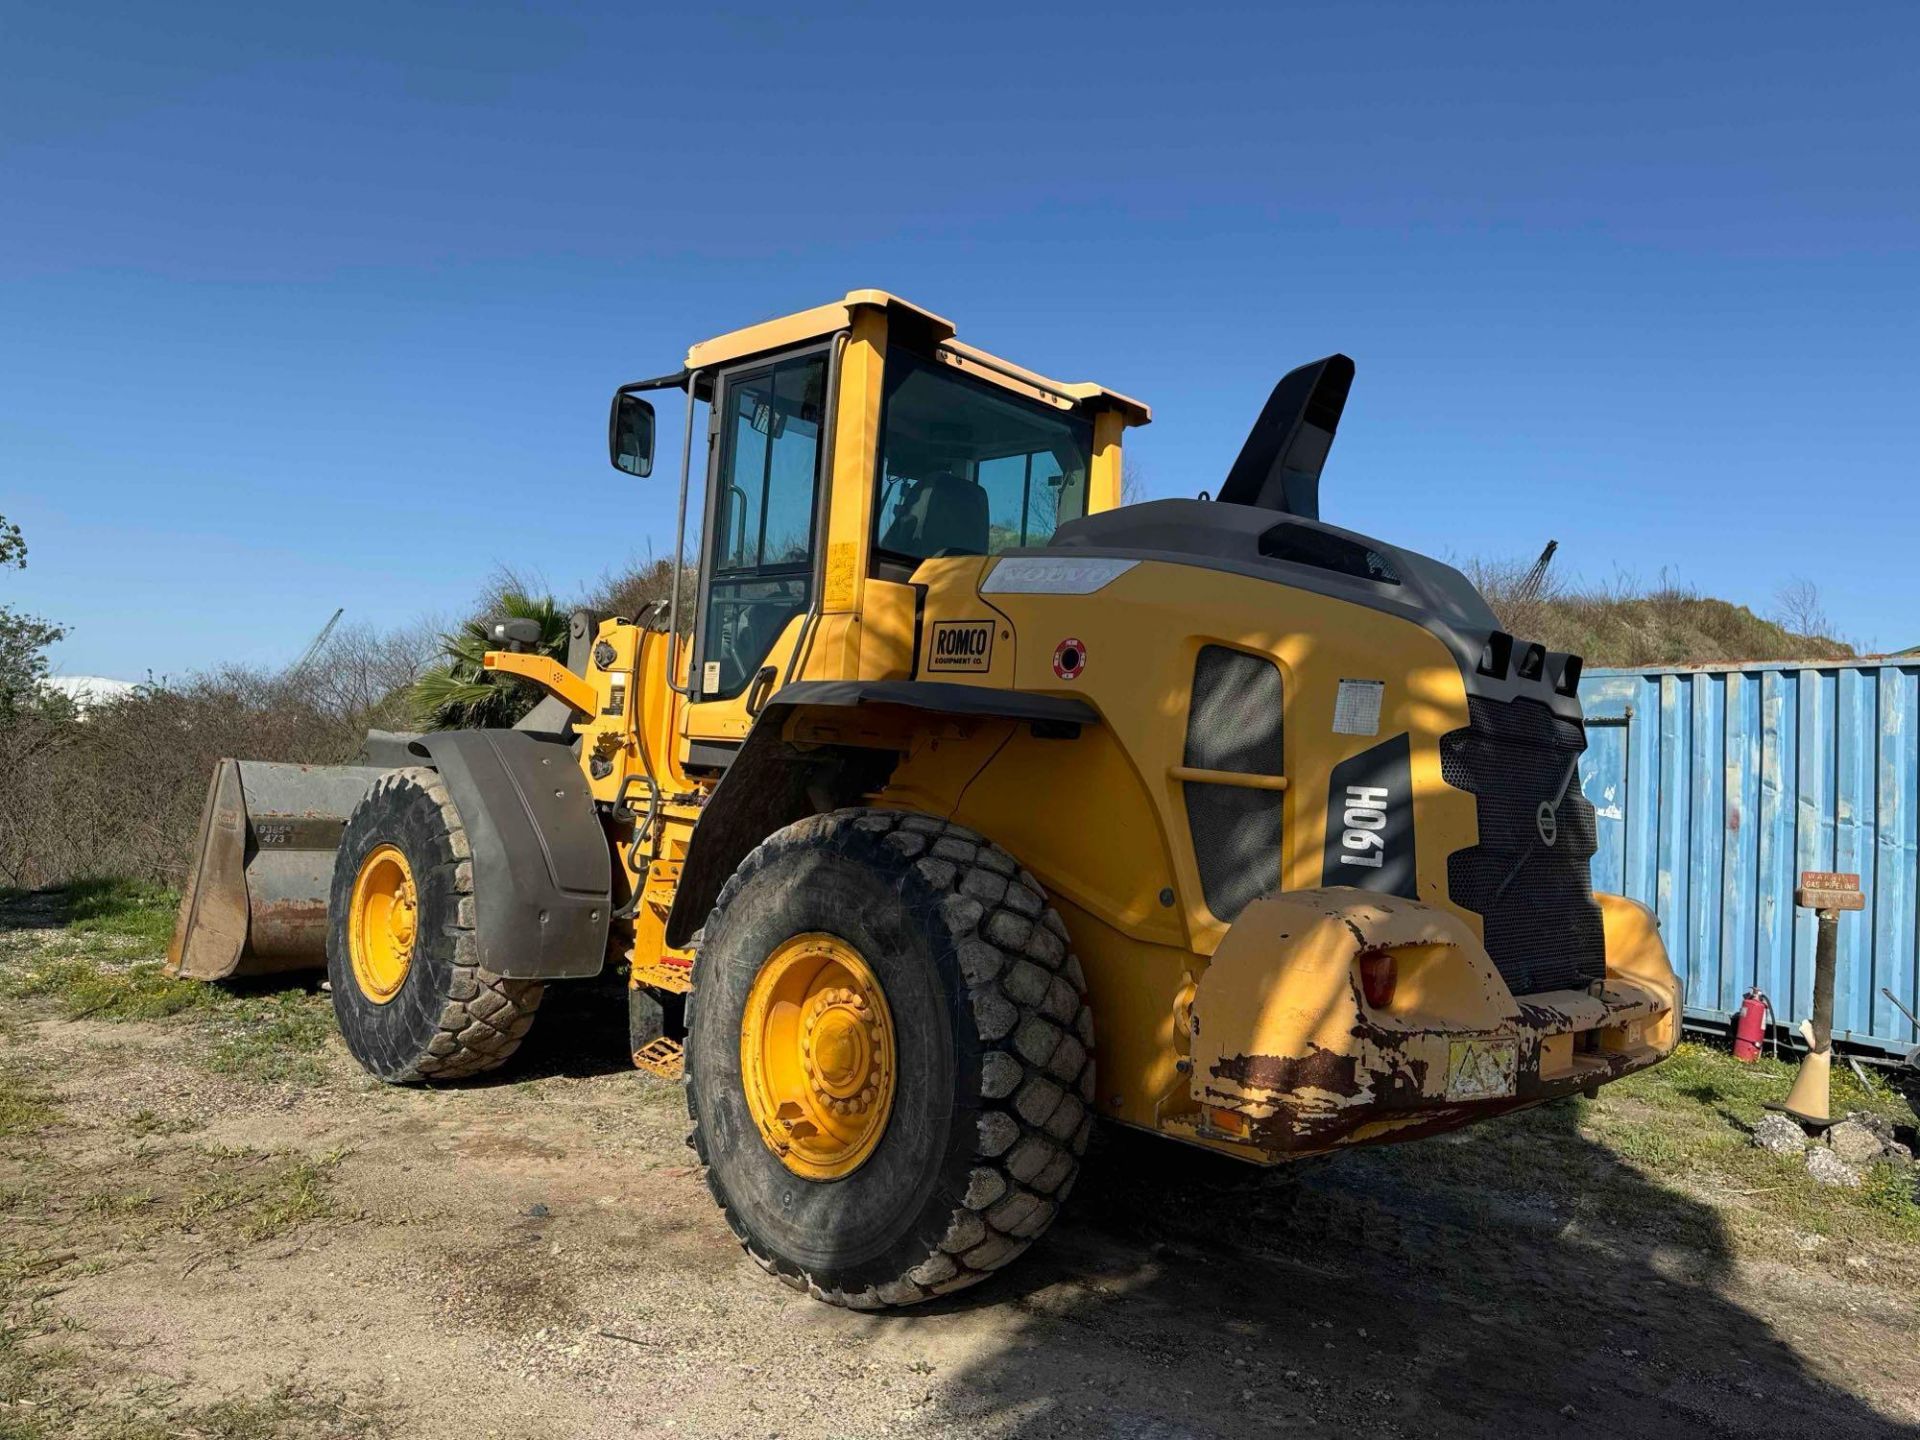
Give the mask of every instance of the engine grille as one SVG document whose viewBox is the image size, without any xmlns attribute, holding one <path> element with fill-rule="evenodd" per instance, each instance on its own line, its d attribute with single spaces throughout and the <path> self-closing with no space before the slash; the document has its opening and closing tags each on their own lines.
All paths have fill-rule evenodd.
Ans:
<svg viewBox="0 0 1920 1440">
<path fill-rule="evenodd" d="M 1502 702 L 1469 697 L 1469 725 L 1441 737 L 1442 776 L 1448 784 L 1476 796 L 1480 840 L 1476 846 L 1453 853 L 1448 860 L 1449 893 L 1454 903 L 1483 916 L 1486 949 L 1515 994 L 1583 987 L 1604 976 L 1605 946 L 1601 912 L 1592 894 L 1589 862 L 1597 844 L 1594 810 L 1569 772 L 1586 746 L 1583 724 L 1555 716 L 1542 702 L 1525 699 Z M 1543 841 L 1540 805 L 1555 800 L 1552 845 Z"/>
<path fill-rule="evenodd" d="M 1210 644 L 1199 651 L 1193 682 L 1184 759 L 1187 765 L 1203 769 L 1277 776 L 1283 774 L 1282 674 L 1269 659 Z M 1207 907 L 1221 920 L 1231 922 L 1250 901 L 1278 887 L 1283 800 L 1279 791 L 1188 781 L 1184 787 L 1188 821 Z"/>
</svg>

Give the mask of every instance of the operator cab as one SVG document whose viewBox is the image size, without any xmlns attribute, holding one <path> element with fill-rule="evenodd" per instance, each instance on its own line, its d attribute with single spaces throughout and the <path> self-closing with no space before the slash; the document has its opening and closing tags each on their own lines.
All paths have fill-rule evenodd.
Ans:
<svg viewBox="0 0 1920 1440">
<path fill-rule="evenodd" d="M 638 476 L 651 471 L 654 416 L 641 392 L 676 387 L 687 392 L 689 432 L 682 500 L 691 480 L 698 402 L 707 404 L 706 486 L 691 662 L 684 673 L 693 765 L 720 766 L 772 691 L 795 680 L 871 677 L 870 635 L 901 633 L 885 616 L 914 604 L 910 581 L 927 561 L 1046 545 L 1061 525 L 1119 504 L 1120 432 L 1150 419 L 1146 407 L 1096 385 L 1054 382 L 956 341 L 951 323 L 881 291 L 855 291 L 839 302 L 693 345 L 680 373 L 620 387 L 610 420 L 610 456 L 616 468 Z M 910 642 L 896 664 L 903 673 L 913 668 Z"/>
</svg>

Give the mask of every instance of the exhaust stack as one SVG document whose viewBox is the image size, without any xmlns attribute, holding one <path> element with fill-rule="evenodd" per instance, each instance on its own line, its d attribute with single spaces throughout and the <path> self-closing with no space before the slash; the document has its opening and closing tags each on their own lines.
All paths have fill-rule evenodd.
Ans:
<svg viewBox="0 0 1920 1440">
<path fill-rule="evenodd" d="M 1309 519 L 1319 519 L 1319 478 L 1341 418 L 1355 372 L 1354 361 L 1338 353 L 1290 371 L 1276 384 L 1215 498 L 1224 502 L 1261 507 Z"/>
</svg>

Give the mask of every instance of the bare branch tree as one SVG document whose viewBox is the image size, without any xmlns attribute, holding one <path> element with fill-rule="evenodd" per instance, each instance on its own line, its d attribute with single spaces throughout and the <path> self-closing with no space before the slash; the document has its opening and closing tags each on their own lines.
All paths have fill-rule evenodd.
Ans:
<svg viewBox="0 0 1920 1440">
<path fill-rule="evenodd" d="M 1773 619 L 1783 628 L 1799 636 L 1826 638 L 1832 633 L 1831 623 L 1823 607 L 1817 586 L 1806 577 L 1793 577 L 1776 589 Z"/>
</svg>

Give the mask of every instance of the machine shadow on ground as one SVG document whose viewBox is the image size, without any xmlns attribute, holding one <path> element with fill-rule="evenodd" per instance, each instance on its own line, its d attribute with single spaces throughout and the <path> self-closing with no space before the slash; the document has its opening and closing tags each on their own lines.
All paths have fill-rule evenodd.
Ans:
<svg viewBox="0 0 1920 1440">
<path fill-rule="evenodd" d="M 1589 1435 L 1603 1430 L 1638 1436 L 1725 1434 L 1884 1436 L 1920 1434 L 1818 1377 L 1792 1343 L 1727 1293 L 1736 1279 L 1726 1226 L 1711 1208 L 1656 1186 L 1577 1130 L 1575 1105 L 1564 1103 L 1491 1123 L 1532 1125 L 1536 1144 L 1559 1146 L 1609 1210 L 1633 1216 L 1633 1229 L 1616 1228 L 1584 1204 L 1571 1213 L 1531 1198 L 1524 1174 L 1510 1193 L 1471 1193 L 1409 1177 L 1394 1148 L 1353 1155 L 1304 1179 L 1230 1190 L 1181 1166 L 1178 1150 L 1145 1167 L 1144 1144 L 1104 1144 L 1090 1159 L 1070 1204 L 1047 1240 L 974 1297 L 944 1303 L 1007 1305 L 1021 1314 L 1000 1345 L 957 1376 L 962 1412 L 998 1416 L 1011 1434 L 1203 1437 L 1321 1430 L 1368 1436 Z M 1115 1349 L 1139 1357 L 1121 1385 L 1111 1385 Z"/>
<path fill-rule="evenodd" d="M 579 1079 L 635 1071 L 627 1028 L 627 987 L 624 975 L 609 973 L 595 978 L 547 985 L 536 1020 L 519 1050 L 504 1067 L 459 1082 L 465 1087 L 481 1089 L 522 1084 L 531 1080 L 558 1077 Z"/>
<path fill-rule="evenodd" d="M 1739 1284 L 1727 1222 L 1713 1207 L 1661 1186 L 1579 1129 L 1580 1102 L 1567 1100 L 1412 1147 L 1381 1147 L 1266 1176 L 1166 1140 L 1109 1129 L 1097 1138 L 1070 1202 L 1045 1240 L 980 1289 L 859 1324 L 910 1327 L 929 1314 L 985 1321 L 994 1339 L 947 1381 L 946 1405 L 1001 1434 L 1207 1438 L 1328 1428 L 1364 1436 L 1588 1435 L 1603 1427 L 1630 1435 L 1920 1436 L 1819 1376 L 1797 1346 L 1731 1294 Z M 549 1076 L 589 1077 L 631 1069 L 621 983 L 553 986 L 527 1048 L 481 1087 Z M 1477 1158 L 1455 1166 L 1450 1157 L 1491 1145 L 1519 1159 L 1507 1173 Z M 1527 1172 L 1529 1155 L 1553 1172 L 1550 1184 Z"/>
</svg>

